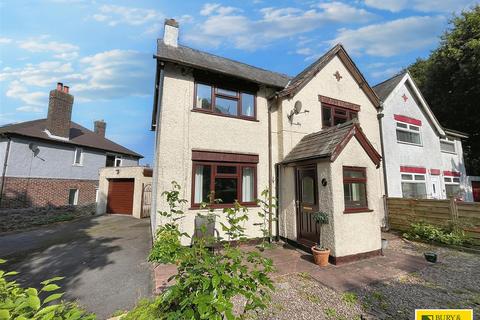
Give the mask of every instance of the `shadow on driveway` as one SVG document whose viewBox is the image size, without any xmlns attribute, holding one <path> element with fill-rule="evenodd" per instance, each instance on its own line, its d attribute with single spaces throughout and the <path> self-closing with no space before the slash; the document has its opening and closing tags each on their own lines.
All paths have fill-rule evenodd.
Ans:
<svg viewBox="0 0 480 320">
<path fill-rule="evenodd" d="M 24 286 L 40 287 L 40 282 L 55 276 L 66 277 L 58 283 L 66 293 L 64 297 L 69 300 L 75 300 L 89 311 L 97 313 L 98 319 L 103 319 L 118 310 L 126 310 L 132 308 L 139 298 L 152 296 L 152 276 L 150 265 L 146 260 L 151 244 L 149 220 L 140 220 L 127 216 L 104 215 L 92 217 L 20 233 L 0 236 L 0 257 L 9 261 L 1 269 L 20 271 L 18 281 Z"/>
</svg>

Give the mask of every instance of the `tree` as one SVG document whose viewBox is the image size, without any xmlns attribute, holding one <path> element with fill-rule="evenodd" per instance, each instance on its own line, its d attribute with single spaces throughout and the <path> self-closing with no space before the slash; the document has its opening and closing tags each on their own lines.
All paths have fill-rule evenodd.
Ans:
<svg viewBox="0 0 480 320">
<path fill-rule="evenodd" d="M 408 68 L 439 121 L 447 128 L 464 132 L 469 134 L 469 138 L 463 142 L 465 160 L 468 175 L 480 175 L 480 118 L 479 114 L 480 110 L 480 5 L 477 5 L 470 10 L 453 17 L 448 28 L 441 38 L 440 46 L 433 51 L 427 59 L 419 59 Z"/>
</svg>

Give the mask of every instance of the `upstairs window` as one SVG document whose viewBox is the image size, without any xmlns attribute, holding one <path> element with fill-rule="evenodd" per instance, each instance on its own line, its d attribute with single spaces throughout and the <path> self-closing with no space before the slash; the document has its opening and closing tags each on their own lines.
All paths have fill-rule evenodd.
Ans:
<svg viewBox="0 0 480 320">
<path fill-rule="evenodd" d="M 396 122 L 396 128 L 397 142 L 404 143 L 406 143 L 416 145 L 421 145 L 420 128 L 419 126 L 411 124 L 400 122 Z"/>
<path fill-rule="evenodd" d="M 330 105 L 322 104 L 322 124 L 323 128 L 328 128 L 348 121 L 354 118 L 358 118 L 358 112 L 344 108 L 334 106 Z"/>
<path fill-rule="evenodd" d="M 123 157 L 114 155 L 108 154 L 107 154 L 106 158 L 106 162 L 105 166 L 108 167 L 120 167 L 122 164 L 122 158 Z"/>
<path fill-rule="evenodd" d="M 256 97 L 254 93 L 245 92 L 197 82 L 195 85 L 195 102 L 194 109 L 221 115 L 249 119 L 255 119 L 256 115 Z"/>
<path fill-rule="evenodd" d="M 443 152 L 452 153 L 456 153 L 455 148 L 455 140 L 451 138 L 447 137 L 440 139 L 440 143 L 441 151 Z"/>
<path fill-rule="evenodd" d="M 73 165 L 82 165 L 83 159 L 83 152 L 82 148 L 76 148 L 74 154 L 74 160 Z"/>
</svg>

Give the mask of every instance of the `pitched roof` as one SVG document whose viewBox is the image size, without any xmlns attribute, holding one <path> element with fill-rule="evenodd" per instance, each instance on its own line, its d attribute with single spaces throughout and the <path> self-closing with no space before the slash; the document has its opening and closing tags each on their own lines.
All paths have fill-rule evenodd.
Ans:
<svg viewBox="0 0 480 320">
<path fill-rule="evenodd" d="M 407 71 L 405 70 L 400 73 L 376 85 L 372 87 L 375 92 L 379 98 L 383 101 L 385 101 L 385 100 L 388 96 L 395 88 L 402 79 L 406 73 Z"/>
<path fill-rule="evenodd" d="M 292 150 L 288 154 L 281 163 L 289 163 L 313 159 L 326 158 L 333 162 L 336 159 L 354 135 L 377 167 L 380 163 L 381 157 L 371 144 L 363 133 L 363 132 L 356 119 L 315 133 L 304 136 Z"/>
<path fill-rule="evenodd" d="M 290 96 L 295 94 L 300 90 L 320 71 L 337 55 L 339 58 L 352 75 L 359 85 L 362 90 L 363 90 L 375 107 L 379 107 L 379 100 L 377 96 L 363 76 L 362 74 L 341 44 L 337 44 L 325 54 L 301 72 L 291 80 L 287 87 L 280 91 L 278 96 L 281 97 Z"/>
<path fill-rule="evenodd" d="M 290 79 L 287 75 L 282 74 L 255 67 L 247 64 L 232 60 L 208 53 L 180 45 L 176 47 L 165 44 L 162 39 L 157 39 L 157 58 L 164 61 L 174 62 L 185 65 L 201 69 L 209 70 L 229 75 L 278 88 L 284 88 Z"/>
<path fill-rule="evenodd" d="M 67 144 L 108 151 L 140 158 L 143 158 L 143 156 L 112 141 L 103 137 L 84 127 L 72 121 L 71 124 L 69 140 L 61 140 L 51 137 L 45 132 L 46 124 L 46 119 L 39 119 L 36 120 L 7 125 L 0 127 L 0 134 L 8 134 L 40 139 L 62 144 Z"/>
</svg>

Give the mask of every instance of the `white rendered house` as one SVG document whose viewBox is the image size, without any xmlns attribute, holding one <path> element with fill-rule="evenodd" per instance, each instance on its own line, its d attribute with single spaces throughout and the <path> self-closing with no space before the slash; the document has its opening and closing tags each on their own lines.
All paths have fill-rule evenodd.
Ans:
<svg viewBox="0 0 480 320">
<path fill-rule="evenodd" d="M 463 200 L 467 200 L 471 198 L 468 191 L 461 139 L 469 137 L 463 133 L 443 128 L 435 117 L 408 71 L 405 71 L 373 87 L 379 98 L 383 101 L 382 136 L 384 148 L 384 164 L 387 195 L 391 197 L 442 199 L 453 197 Z"/>
</svg>

